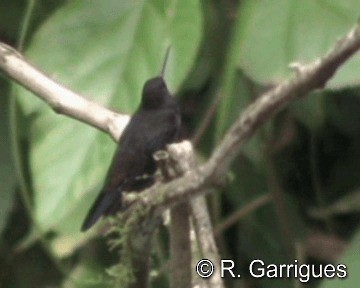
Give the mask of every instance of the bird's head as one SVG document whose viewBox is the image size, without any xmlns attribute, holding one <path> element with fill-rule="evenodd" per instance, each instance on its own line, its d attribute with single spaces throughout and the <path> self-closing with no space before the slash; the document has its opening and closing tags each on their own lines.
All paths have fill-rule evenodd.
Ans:
<svg viewBox="0 0 360 288">
<path fill-rule="evenodd" d="M 163 77 L 157 77 L 150 79 L 145 83 L 142 94 L 142 107 L 146 109 L 155 109 L 161 107 L 167 100 L 170 95 L 169 91 Z"/>
</svg>

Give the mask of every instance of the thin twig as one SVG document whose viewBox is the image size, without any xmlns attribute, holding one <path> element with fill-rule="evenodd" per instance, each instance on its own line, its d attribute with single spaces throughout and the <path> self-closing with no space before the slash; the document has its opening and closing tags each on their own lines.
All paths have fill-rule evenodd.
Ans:
<svg viewBox="0 0 360 288">
<path fill-rule="evenodd" d="M 205 132 L 210 125 L 214 117 L 215 116 L 220 103 L 223 97 L 222 97 L 221 93 L 218 93 L 213 100 L 198 128 L 192 140 L 194 147 L 197 147 L 201 140 Z"/>
<path fill-rule="evenodd" d="M 321 182 L 321 177 L 319 169 L 319 159 L 317 143 L 317 137 L 314 132 L 311 132 L 309 146 L 310 144 L 310 169 L 311 173 L 313 190 L 315 195 L 316 203 L 320 209 L 324 209 L 327 205 L 326 200 L 326 194 L 324 193 L 323 186 Z M 335 234 L 334 226 L 333 222 L 332 215 L 327 215 L 324 218 L 324 222 L 327 232 Z"/>
<path fill-rule="evenodd" d="M 276 221 L 280 231 L 282 247 L 283 247 L 284 251 L 288 257 L 288 259 L 292 259 L 296 256 L 295 253 L 295 247 L 296 239 L 293 222 L 290 215 L 286 201 L 284 197 L 286 195 L 281 186 L 278 177 L 275 165 L 271 157 L 268 152 L 264 152 L 268 155 L 265 155 L 267 167 L 266 171 L 267 177 L 268 186 L 272 197 L 273 207 L 274 208 L 277 221 Z"/>
<path fill-rule="evenodd" d="M 232 226 L 239 222 L 240 220 L 259 208 L 270 202 L 271 198 L 269 194 L 260 197 L 252 201 L 240 209 L 236 211 L 227 218 L 217 226 L 215 228 L 215 236 L 219 235 Z"/>
</svg>

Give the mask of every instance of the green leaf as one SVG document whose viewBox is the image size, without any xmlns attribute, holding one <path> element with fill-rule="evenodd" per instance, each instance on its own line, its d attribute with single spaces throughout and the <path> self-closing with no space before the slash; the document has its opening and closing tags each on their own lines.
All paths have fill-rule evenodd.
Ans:
<svg viewBox="0 0 360 288">
<path fill-rule="evenodd" d="M 341 278 L 327 279 L 322 282 L 321 288 L 339 288 L 337 287 L 346 288 L 350 288 L 357 287 L 360 281 L 360 273 L 359 275 L 360 267 L 359 255 L 360 247 L 360 229 L 352 240 L 349 248 L 346 252 L 344 256 L 339 263 L 346 265 L 347 277 L 345 278 Z"/>
<path fill-rule="evenodd" d="M 310 63 L 328 51 L 340 37 L 344 36 L 356 22 L 360 14 L 360 1 L 354 0 L 333 1 L 329 0 L 316 1 L 310 0 L 247 0 L 242 2 L 242 9 L 240 9 L 239 33 L 241 38 L 239 50 L 238 65 L 251 77 L 262 84 L 277 83 L 291 77 L 292 71 L 287 67 L 291 62 Z M 359 54 L 346 64 L 329 84 L 332 87 L 341 87 L 352 84 L 359 84 L 360 64 Z"/>
<path fill-rule="evenodd" d="M 176 1 L 166 1 L 154 0 L 148 1 L 83 0 L 69 2 L 49 18 L 34 37 L 27 53 L 32 62 L 61 82 L 92 100 L 123 112 L 133 112 L 139 103 L 142 86 L 147 79 L 158 75 L 161 69 L 166 48 L 171 44 L 171 53 L 165 76 L 171 90 L 175 92 L 184 80 L 194 60 L 201 36 L 202 18 L 199 2 L 190 0 Z M 33 186 L 36 219 L 43 230 L 52 229 L 65 234 L 73 234 L 79 231 L 80 225 L 101 186 L 115 146 L 108 136 L 88 126 L 63 116 L 55 115 L 50 108 L 28 92 L 20 90 L 22 109 L 28 117 L 28 130 L 30 141 L 30 164 Z"/>
</svg>

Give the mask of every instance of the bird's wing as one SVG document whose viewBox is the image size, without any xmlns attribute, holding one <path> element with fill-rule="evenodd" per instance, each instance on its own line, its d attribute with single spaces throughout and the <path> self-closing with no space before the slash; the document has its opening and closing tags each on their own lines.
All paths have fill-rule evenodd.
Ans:
<svg viewBox="0 0 360 288">
<path fill-rule="evenodd" d="M 105 180 L 103 188 L 93 204 L 87 215 L 83 224 L 81 230 L 85 231 L 94 225 L 101 216 L 113 214 L 121 207 L 121 192 L 131 185 L 128 180 L 133 175 L 137 176 L 137 173 L 142 173 L 143 167 L 145 162 L 143 149 L 141 144 L 137 138 L 136 131 L 131 132 L 131 129 L 128 129 L 130 123 L 122 135 L 120 141 L 120 145 L 115 152 Z"/>
<path fill-rule="evenodd" d="M 86 217 L 82 225 L 81 230 L 81 231 L 85 231 L 87 230 L 95 224 L 100 217 L 106 214 L 108 214 L 108 211 L 111 210 L 111 207 L 118 206 L 121 204 L 121 193 L 116 193 L 116 191 L 109 191 L 102 190 L 102 191 L 98 196 L 96 200 L 93 204 Z M 119 191 L 121 191 L 121 187 L 119 187 Z"/>
<path fill-rule="evenodd" d="M 119 147 L 116 151 L 109 169 L 107 175 L 103 189 L 90 210 L 86 218 L 82 227 L 82 231 L 89 229 L 103 215 L 109 215 L 115 213 L 121 205 L 121 192 L 125 190 L 140 190 L 149 185 L 153 179 L 136 180 L 146 173 L 152 174 L 156 168 L 154 161 L 152 159 L 152 155 L 157 151 L 165 148 L 165 145 L 174 141 L 180 129 L 180 117 L 179 113 L 174 113 L 174 109 L 165 109 L 154 113 L 139 113 L 132 118 L 121 137 L 119 143 Z"/>
<path fill-rule="evenodd" d="M 161 122 L 155 123 L 150 129 L 149 133 L 149 137 L 146 137 L 146 143 L 145 147 L 146 151 L 145 151 L 148 155 L 152 155 L 154 153 L 159 150 L 165 149 L 167 144 L 173 143 L 173 142 L 177 141 L 178 136 L 180 131 L 181 121 L 180 115 L 172 110 L 166 110 L 162 112 Z"/>
</svg>

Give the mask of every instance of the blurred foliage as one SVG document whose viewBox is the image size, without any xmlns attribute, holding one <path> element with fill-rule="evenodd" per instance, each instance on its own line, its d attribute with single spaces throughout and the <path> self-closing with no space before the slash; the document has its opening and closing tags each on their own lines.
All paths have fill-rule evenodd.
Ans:
<svg viewBox="0 0 360 288">
<path fill-rule="evenodd" d="M 302 0 L 295 0 L 289 1 L 285 0 L 255 1 L 243 1 L 242 9 L 239 14 L 240 23 L 239 30 L 241 40 L 238 55 L 238 63 L 252 79 L 267 84 L 275 83 L 289 77 L 292 72 L 289 68 L 289 64 L 293 62 L 308 63 L 328 51 L 329 47 L 359 19 L 360 2 L 356 0 L 336 1 L 326 0 L 322 1 Z M 347 63 L 328 85 L 339 88 L 350 84 L 355 85 L 359 84 L 358 74 L 360 65 L 360 56 Z M 268 53 L 263 53 L 265 48 Z"/>
<path fill-rule="evenodd" d="M 307 63 L 324 54 L 359 18 L 360 2 L 355 0 L 334 1 L 288 0 L 249 0 L 167 1 L 163 0 L 47 1 L 36 1 L 26 37 L 25 53 L 34 64 L 55 79 L 88 98 L 120 112 L 133 113 L 139 103 L 140 91 L 145 80 L 159 73 L 166 48 L 171 45 L 170 61 L 166 73 L 167 83 L 182 105 L 186 132 L 190 138 L 196 135 L 208 111 L 213 110 L 213 116 L 197 145 L 199 155 L 205 160 L 241 112 L 263 92 L 293 75 L 288 65 L 292 62 Z M 296 280 L 254 280 L 247 275 L 248 264 L 254 259 L 261 259 L 267 263 L 293 263 L 293 257 L 307 263 L 343 263 L 349 266 L 346 280 L 311 280 L 307 285 L 311 287 L 354 287 L 360 280 L 360 274 L 355 272 L 360 263 L 359 244 L 360 100 L 360 57 L 356 56 L 343 67 L 325 90 L 296 101 L 268 121 L 246 145 L 228 173 L 228 183 L 209 200 L 215 227 L 260 197 L 270 194 L 274 200 L 259 207 L 226 229 L 218 238 L 222 257 L 237 260 L 245 281 L 226 279 L 230 287 L 300 287 Z M 107 287 L 110 282 L 106 270 L 118 260 L 114 253 L 108 252 L 105 239 L 92 239 L 94 234 L 81 234 L 78 228 L 101 185 L 115 146 L 108 136 L 86 125 L 56 114 L 46 104 L 16 85 L 18 131 L 12 131 L 14 118 L 9 119 L 11 83 L 2 76 L 0 89 L 0 287 Z M 2 0 L 0 4 L 0 40 L 16 46 L 27 3 L 23 0 Z M 31 211 L 26 212 L 22 198 L 15 196 L 18 184 L 11 154 L 23 158 L 22 172 L 25 177 L 32 202 Z M 167 287 L 167 278 L 162 271 L 168 256 L 154 251 L 153 287 Z M 321 257 L 309 248 L 309 240 L 315 232 L 323 234 L 328 241 L 326 245 L 319 241 L 317 248 L 324 251 Z M 347 246 L 342 257 L 333 259 L 334 236 Z M 10 132 L 19 143 L 20 149 L 11 150 Z M 167 247 L 169 236 L 159 238 L 159 246 Z"/>
<path fill-rule="evenodd" d="M 7 86 L 5 82 L 0 78 L 0 88 L 2 91 L 0 99 L 0 123 L 3 123 L 0 127 L 0 180 L 1 178 L 0 185 L 0 236 L 3 231 L 7 220 L 10 215 L 11 208 L 13 204 L 14 198 L 16 179 L 13 165 L 11 157 L 11 150 L 9 138 L 10 135 L 9 128 L 7 108 L 9 104 L 8 103 L 8 95 Z"/>
</svg>

